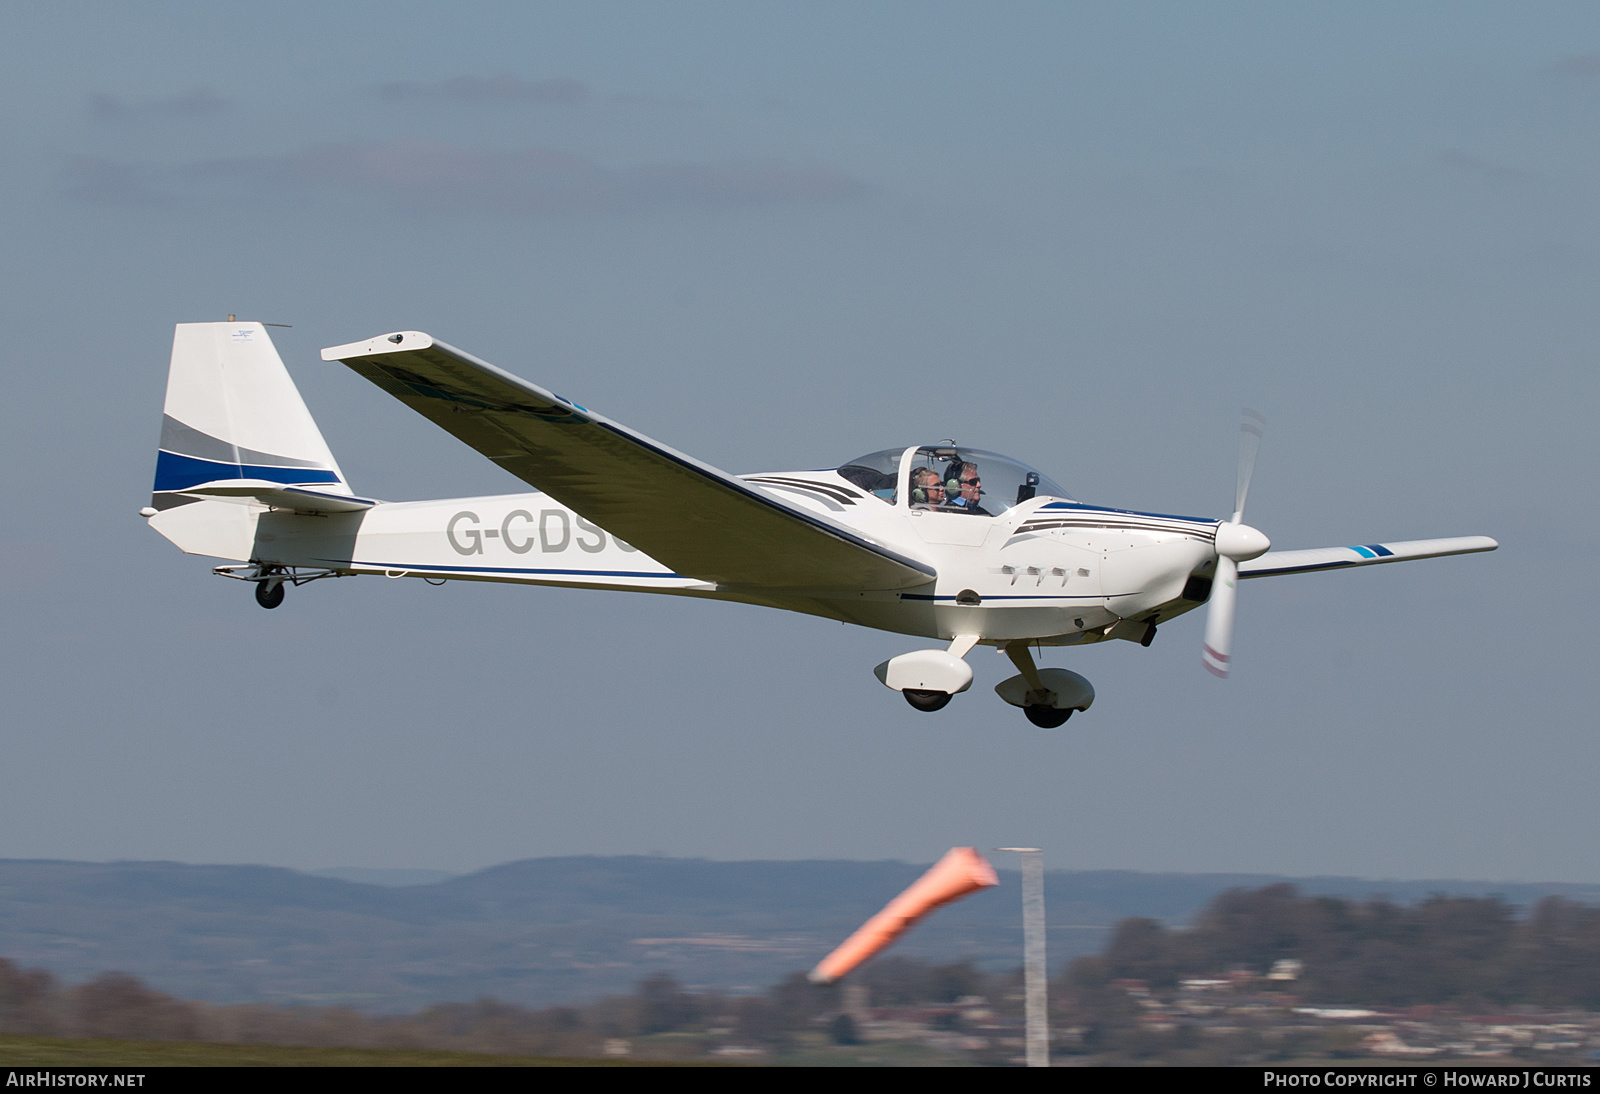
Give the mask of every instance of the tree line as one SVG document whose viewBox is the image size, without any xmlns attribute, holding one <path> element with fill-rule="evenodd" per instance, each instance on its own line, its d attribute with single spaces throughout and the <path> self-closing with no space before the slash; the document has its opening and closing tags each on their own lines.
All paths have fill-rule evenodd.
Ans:
<svg viewBox="0 0 1600 1094">
<path fill-rule="evenodd" d="M 180 999 L 153 989 L 135 977 L 110 971 L 82 985 L 66 985 L 45 970 L 23 968 L 0 958 L 0 1034 L 57 1037 L 369 1048 L 436 1049 L 513 1055 L 596 1056 L 606 1052 L 608 1043 L 663 1034 L 683 1034 L 677 1042 L 652 1041 L 646 1054 L 658 1058 L 698 1056 L 722 1044 L 738 1044 L 780 1054 L 794 1046 L 798 1034 L 808 1031 L 840 1045 L 855 1043 L 859 1037 L 852 1018 L 843 1013 L 840 986 L 815 986 L 797 971 L 762 993 L 743 995 L 688 990 L 665 971 L 642 979 L 634 992 L 577 1005 L 529 1009 L 490 998 L 464 1003 L 439 1003 L 409 1015 L 375 1015 L 340 1006 L 221 1005 Z M 935 1005 L 1017 984 L 1016 977 L 987 975 L 966 962 L 939 965 L 891 956 L 862 971 L 859 979 L 876 1005 Z"/>
<path fill-rule="evenodd" d="M 1119 922 L 1102 953 L 1073 963 L 1061 987 L 1070 993 L 1098 989 L 1117 979 L 1141 979 L 1154 988 L 1171 987 L 1184 978 L 1213 976 L 1243 969 L 1262 976 L 1280 959 L 1302 962 L 1297 981 L 1282 987 L 1304 1001 L 1386 1006 L 1448 1004 L 1484 1008 L 1518 1004 L 1600 1010 L 1600 909 L 1553 896 L 1541 900 L 1524 919 L 1502 899 L 1434 896 L 1408 908 L 1383 899 L 1361 901 L 1301 895 L 1293 885 L 1279 884 L 1256 890 L 1230 890 L 1213 899 L 1189 930 L 1172 930 L 1149 918 L 1130 918 Z"/>
</svg>

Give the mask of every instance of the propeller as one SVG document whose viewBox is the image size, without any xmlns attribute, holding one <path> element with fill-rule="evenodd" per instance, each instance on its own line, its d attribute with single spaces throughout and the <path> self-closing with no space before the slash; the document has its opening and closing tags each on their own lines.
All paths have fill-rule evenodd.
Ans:
<svg viewBox="0 0 1600 1094">
<path fill-rule="evenodd" d="M 1240 451 L 1234 512 L 1230 520 L 1219 524 L 1215 542 L 1217 557 L 1201 660 L 1206 670 L 1223 679 L 1229 675 L 1233 626 L 1236 610 L 1238 563 L 1258 557 L 1271 548 L 1270 540 L 1260 531 L 1243 523 L 1243 516 L 1257 454 L 1264 433 L 1265 419 L 1260 413 L 1245 408 L 1241 423 Z"/>
</svg>

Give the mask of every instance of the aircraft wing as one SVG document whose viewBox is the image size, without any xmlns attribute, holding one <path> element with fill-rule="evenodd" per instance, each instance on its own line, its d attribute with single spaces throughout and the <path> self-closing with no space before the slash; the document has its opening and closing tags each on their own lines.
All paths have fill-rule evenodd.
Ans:
<svg viewBox="0 0 1600 1094">
<path fill-rule="evenodd" d="M 1255 559 L 1238 564 L 1240 579 L 1366 566 L 1426 558 L 1497 550 L 1498 544 L 1493 538 L 1479 536 L 1426 540 L 1290 551 L 1271 551 Z"/>
<path fill-rule="evenodd" d="M 935 577 L 934 568 L 829 519 L 790 505 L 726 473 L 669 448 L 421 332 L 402 332 L 322 350 L 322 359 L 341 362 L 512 473 L 682 575 L 735 586 L 823 589 L 898 589 L 926 583 Z"/>
</svg>

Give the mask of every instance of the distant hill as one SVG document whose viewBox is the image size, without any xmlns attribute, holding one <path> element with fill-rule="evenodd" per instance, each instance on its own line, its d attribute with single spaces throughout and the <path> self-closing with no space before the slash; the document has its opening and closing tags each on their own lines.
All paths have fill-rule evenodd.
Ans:
<svg viewBox="0 0 1600 1094">
<path fill-rule="evenodd" d="M 624 991 L 648 973 L 668 969 L 687 985 L 735 991 L 765 987 L 789 972 L 808 968 L 926 867 L 896 862 L 725 862 L 657 857 L 565 857 L 521 861 L 425 884 L 428 872 L 324 871 L 325 877 L 270 867 L 0 860 L 0 956 L 77 981 L 111 969 L 134 974 L 167 993 L 218 1002 L 337 1003 L 374 1011 L 410 1011 L 437 1000 L 466 1000 L 488 995 L 527 1005 L 548 1005 Z M 1046 875 L 1051 966 L 1100 948 L 1107 928 L 1125 916 L 1146 916 L 1181 926 L 1220 890 L 1290 881 L 1308 893 L 1363 898 L 1380 893 L 1407 904 L 1437 892 L 1464 895 L 1498 894 L 1520 906 L 1552 894 L 1600 904 L 1600 886 L 1449 881 L 1383 881 L 1234 874 L 1191 875 L 1089 870 Z M 1020 965 L 1020 905 L 1017 874 L 1001 871 L 1002 885 L 937 913 L 899 945 L 896 952 L 945 961 L 969 958 L 992 970 Z"/>
<path fill-rule="evenodd" d="M 308 871 L 313 876 L 390 887 L 403 887 L 437 883 L 458 876 L 450 871 L 419 869 L 396 869 L 353 867 L 340 867 Z"/>
</svg>

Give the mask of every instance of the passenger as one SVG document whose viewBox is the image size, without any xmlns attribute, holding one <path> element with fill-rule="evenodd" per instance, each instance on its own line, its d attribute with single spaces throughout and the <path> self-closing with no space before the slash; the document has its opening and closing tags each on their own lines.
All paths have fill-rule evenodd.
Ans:
<svg viewBox="0 0 1600 1094">
<path fill-rule="evenodd" d="M 912 469 L 910 478 L 911 486 L 911 502 L 913 507 L 927 508 L 943 506 L 946 502 L 946 491 L 937 472 L 927 467 L 917 467 Z"/>
<path fill-rule="evenodd" d="M 975 462 L 955 460 L 946 468 L 946 492 L 949 497 L 948 506 L 973 515 L 986 516 L 992 515 L 981 506 L 981 482 Z"/>
</svg>

